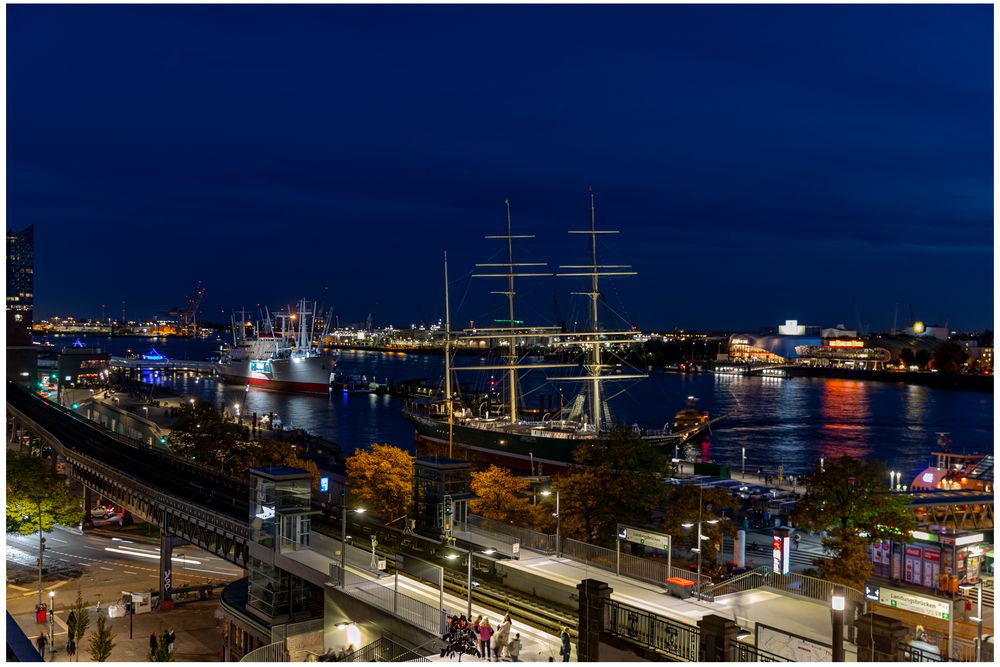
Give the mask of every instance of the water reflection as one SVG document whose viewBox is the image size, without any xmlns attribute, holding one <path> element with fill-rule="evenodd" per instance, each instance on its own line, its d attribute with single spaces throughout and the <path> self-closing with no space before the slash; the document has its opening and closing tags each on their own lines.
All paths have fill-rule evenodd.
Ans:
<svg viewBox="0 0 1000 667">
<path fill-rule="evenodd" d="M 872 451 L 871 443 L 869 383 L 854 380 L 834 379 L 824 379 L 820 393 L 819 416 L 822 427 L 816 444 L 821 457 L 830 459 L 845 455 L 860 458 L 869 456 Z"/>
<path fill-rule="evenodd" d="M 702 444 L 687 447 L 683 455 L 690 460 L 714 460 L 739 468 L 742 448 L 746 448 L 748 470 L 760 466 L 772 471 L 782 464 L 788 474 L 798 474 L 811 468 L 821 456 L 828 459 L 841 454 L 878 457 L 892 468 L 914 474 L 924 467 L 939 430 L 950 432 L 956 447 L 968 451 L 991 451 L 993 431 L 993 394 L 940 390 L 927 387 L 833 379 L 758 377 L 653 372 L 648 379 L 628 385 L 611 402 L 612 414 L 619 422 L 657 429 L 669 422 L 691 394 L 699 399 L 699 407 L 726 418 L 713 426 L 710 437 Z M 348 452 L 376 441 L 412 448 L 413 430 L 400 413 L 401 401 L 387 396 L 333 394 L 329 396 L 292 395 L 253 389 L 248 394 L 242 385 L 225 385 L 213 379 L 184 376 L 149 375 L 148 380 L 173 385 L 177 391 L 209 400 L 218 405 L 246 402 L 246 413 L 277 412 L 286 425 L 306 430 L 337 443 Z M 443 372 L 443 358 L 435 356 L 343 351 L 338 367 L 348 374 L 364 374 L 380 382 L 422 378 L 436 384 Z M 558 388 L 544 386 L 545 373 L 527 373 L 521 389 L 533 397 L 553 392 L 558 406 Z M 202 358 L 196 351 L 185 351 L 181 341 L 171 341 L 168 356 Z M 461 380 L 477 387 L 488 380 L 488 373 L 474 374 Z M 573 391 L 566 389 L 565 404 L 571 403 Z M 144 345 L 133 340 L 128 345 L 136 350 Z"/>
</svg>

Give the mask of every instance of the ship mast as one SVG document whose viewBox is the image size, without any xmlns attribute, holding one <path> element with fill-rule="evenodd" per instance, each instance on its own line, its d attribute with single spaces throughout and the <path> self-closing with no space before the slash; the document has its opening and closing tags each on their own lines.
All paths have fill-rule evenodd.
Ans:
<svg viewBox="0 0 1000 667">
<path fill-rule="evenodd" d="M 449 290 L 448 275 L 447 252 L 445 250 L 444 255 L 444 281 L 445 303 L 445 337 L 444 348 L 445 370 L 445 397 L 448 404 L 449 426 L 449 449 L 448 455 L 451 459 L 453 455 L 453 426 L 454 422 L 452 393 L 451 384 L 450 340 L 451 336 L 450 315 Z"/>
<path fill-rule="evenodd" d="M 591 330 L 585 345 L 589 347 L 588 360 L 583 366 L 587 374 L 580 379 L 589 380 L 591 384 L 591 421 L 595 432 L 599 433 L 602 427 L 602 411 L 601 382 L 612 379 L 619 380 L 642 378 L 646 375 L 630 375 L 602 376 L 604 366 L 602 356 L 602 346 L 607 342 L 602 342 L 599 321 L 598 302 L 600 297 L 599 280 L 602 276 L 624 276 L 637 275 L 636 271 L 627 271 L 632 265 L 598 265 L 597 252 L 597 236 L 601 234 L 618 234 L 618 230 L 598 230 L 596 226 L 594 193 L 590 191 L 590 218 L 591 224 L 589 230 L 570 230 L 569 234 L 583 234 L 590 235 L 591 256 L 591 265 L 560 265 L 559 269 L 571 269 L 571 273 L 556 273 L 560 277 L 588 277 L 592 280 L 590 292 L 575 292 L 571 294 L 588 296 L 591 301 Z M 603 332 L 607 335 L 621 335 L 629 332 Z"/>
<path fill-rule="evenodd" d="M 507 326 L 496 330 L 505 332 L 509 347 L 506 357 L 506 369 L 508 373 L 508 401 L 509 405 L 508 420 L 510 424 L 516 424 L 518 419 L 517 410 L 517 393 L 518 389 L 517 374 L 517 334 L 518 330 L 514 307 L 515 291 L 515 277 L 538 277 L 551 276 L 551 273 L 518 273 L 514 271 L 519 267 L 545 267 L 546 263 L 515 263 L 513 256 L 513 239 L 532 239 L 535 235 L 513 235 L 511 228 L 510 200 L 505 200 L 506 212 L 506 235 L 486 235 L 485 239 L 494 239 L 505 240 L 507 244 L 507 263 L 478 263 L 475 267 L 502 267 L 506 269 L 506 273 L 473 274 L 473 277 L 507 278 L 507 291 L 494 291 L 493 294 L 505 295 L 508 300 L 508 315 Z"/>
</svg>

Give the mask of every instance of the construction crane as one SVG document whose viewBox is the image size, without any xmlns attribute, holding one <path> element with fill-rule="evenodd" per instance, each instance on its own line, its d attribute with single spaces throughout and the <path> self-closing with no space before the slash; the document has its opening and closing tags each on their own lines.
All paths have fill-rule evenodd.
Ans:
<svg viewBox="0 0 1000 667">
<path fill-rule="evenodd" d="M 198 333 L 197 319 L 197 315 L 205 290 L 201 281 L 198 281 L 192 296 L 185 296 L 185 304 L 183 308 L 177 307 L 171 310 L 169 314 L 178 318 L 178 335 L 197 337 Z"/>
</svg>

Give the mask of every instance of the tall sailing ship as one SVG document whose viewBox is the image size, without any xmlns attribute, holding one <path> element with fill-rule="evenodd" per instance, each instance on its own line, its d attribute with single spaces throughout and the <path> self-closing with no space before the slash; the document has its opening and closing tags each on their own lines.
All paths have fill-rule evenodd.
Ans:
<svg viewBox="0 0 1000 667">
<path fill-rule="evenodd" d="M 569 231 L 570 234 L 589 236 L 590 264 L 562 265 L 554 276 L 589 280 L 589 290 L 572 293 L 589 297 L 589 331 L 565 333 L 558 327 L 524 327 L 515 317 L 515 279 L 553 276 L 544 270 L 546 263 L 514 262 L 513 241 L 535 238 L 531 235 L 513 235 L 508 201 L 506 234 L 485 237 L 506 242 L 506 262 L 475 265 L 488 271 L 472 277 L 505 279 L 505 290 L 493 292 L 506 297 L 508 320 L 497 322 L 506 326 L 457 332 L 459 337 L 497 341 L 507 347 L 501 364 L 452 368 L 451 364 L 452 335 L 448 297 L 447 256 L 445 260 L 445 366 L 444 399 L 409 404 L 403 412 L 416 429 L 418 440 L 476 451 L 479 458 L 513 467 L 564 467 L 572 462 L 575 447 L 606 436 L 616 427 L 602 389 L 605 382 L 644 379 L 646 374 L 613 372 L 620 365 L 609 363 L 608 348 L 634 341 L 639 332 L 633 330 L 601 331 L 599 315 L 600 278 L 636 275 L 629 265 L 599 264 L 597 253 L 597 238 L 618 231 L 597 229 L 593 193 L 590 197 L 590 229 Z M 571 403 L 548 413 L 519 410 L 520 401 L 518 375 L 523 370 L 582 369 L 581 375 L 547 377 L 547 381 L 583 383 L 584 389 Z M 453 390 L 452 371 L 502 371 L 505 376 L 504 398 L 499 406 L 469 406 Z M 671 427 L 653 430 L 630 427 L 640 437 L 657 446 L 675 447 L 702 438 L 713 422 L 705 412 L 695 413 L 689 406 Z M 563 345 L 583 346 L 586 355 L 583 364 L 546 363 L 520 363 L 517 347 L 518 338 L 541 335 L 562 341 Z"/>
<path fill-rule="evenodd" d="M 241 310 L 239 322 L 235 312 L 232 317 L 233 345 L 222 357 L 216 368 L 223 381 L 279 391 L 326 394 L 329 390 L 337 358 L 324 352 L 314 340 L 322 341 L 326 337 L 330 325 L 329 316 L 318 339 L 314 339 L 316 324 L 316 303 L 302 299 L 296 311 L 289 310 L 273 314 L 267 311 L 250 336 L 247 332 L 246 312 Z"/>
</svg>

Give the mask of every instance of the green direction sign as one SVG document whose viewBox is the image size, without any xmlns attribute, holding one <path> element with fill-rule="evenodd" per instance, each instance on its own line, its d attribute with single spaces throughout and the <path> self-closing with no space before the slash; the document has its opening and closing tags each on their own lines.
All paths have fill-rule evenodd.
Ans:
<svg viewBox="0 0 1000 667">
<path fill-rule="evenodd" d="M 669 535 L 659 533 L 630 527 L 620 526 L 619 529 L 618 537 L 629 542 L 660 549 L 667 550 L 670 539 Z"/>
</svg>

